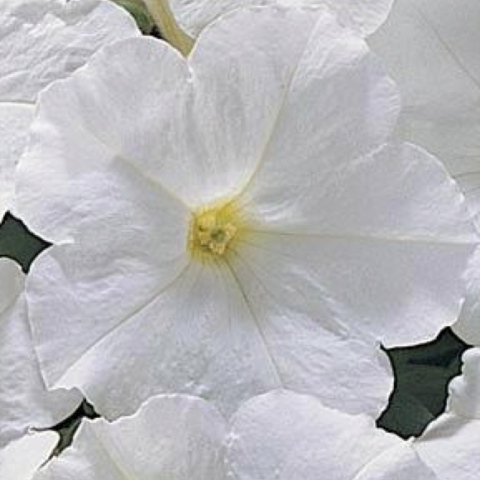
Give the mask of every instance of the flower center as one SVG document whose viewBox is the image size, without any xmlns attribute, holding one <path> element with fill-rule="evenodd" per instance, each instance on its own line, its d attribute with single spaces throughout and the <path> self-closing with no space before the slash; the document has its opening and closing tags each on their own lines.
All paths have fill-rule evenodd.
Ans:
<svg viewBox="0 0 480 480">
<path fill-rule="evenodd" d="M 239 220 L 236 212 L 231 203 L 227 203 L 217 207 L 203 208 L 193 214 L 191 222 L 188 243 L 188 248 L 193 255 L 202 259 L 209 258 L 218 258 L 223 256 L 227 253 L 239 230 Z"/>
</svg>

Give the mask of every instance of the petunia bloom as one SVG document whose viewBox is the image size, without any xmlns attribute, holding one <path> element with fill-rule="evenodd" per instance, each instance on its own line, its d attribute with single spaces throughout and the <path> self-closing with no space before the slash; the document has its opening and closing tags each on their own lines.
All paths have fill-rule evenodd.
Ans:
<svg viewBox="0 0 480 480">
<path fill-rule="evenodd" d="M 198 398 L 178 395 L 152 397 L 132 417 L 124 417 L 113 423 L 101 419 L 84 421 L 76 434 L 72 445 L 37 474 L 34 480 L 124 480 L 128 478 L 182 480 L 186 479 L 203 480 L 225 480 L 222 455 L 222 448 L 227 434 L 227 424 L 220 414 L 212 405 Z"/>
<path fill-rule="evenodd" d="M 282 5 L 288 7 L 312 7 L 325 5 L 332 9 L 338 16 L 339 22 L 354 29 L 358 33 L 364 36 L 372 33 L 385 21 L 393 4 L 393 0 L 214 0 L 156 0 L 160 3 L 168 3 L 172 13 L 179 26 L 195 39 L 205 27 L 219 16 L 237 8 L 252 6 Z M 154 0 L 147 0 L 147 4 L 154 3 Z"/>
<path fill-rule="evenodd" d="M 48 386 L 79 387 L 101 413 L 111 419 L 133 411 L 151 395 L 175 391 L 209 398 L 225 412 L 232 413 L 243 400 L 274 388 L 283 387 L 319 395 L 328 406 L 376 415 L 385 407 L 393 379 L 380 342 L 389 347 L 427 341 L 456 319 L 462 300 L 464 267 L 477 239 L 457 187 L 438 162 L 423 150 L 409 144 L 385 144 L 398 118 L 399 101 L 396 89 L 362 39 L 340 26 L 326 9 L 253 8 L 234 12 L 204 30 L 188 60 L 162 41 L 142 37 L 108 46 L 77 73 L 43 91 L 32 130 L 32 141 L 18 168 L 18 207 L 30 228 L 56 244 L 36 261 L 26 284 L 34 343 Z"/>
<path fill-rule="evenodd" d="M 315 398 L 286 391 L 275 391 L 251 400 L 241 407 L 229 423 L 210 404 L 197 398 L 179 395 L 161 396 L 150 399 L 135 415 L 110 423 L 103 420 L 85 421 L 76 436 L 73 445 L 58 458 L 53 460 L 35 476 L 35 480 L 96 480 L 100 479 L 121 480 L 132 478 L 182 480 L 186 479 L 205 480 L 312 480 L 326 477 L 333 480 L 437 480 L 432 472 L 420 459 L 410 444 L 395 436 L 376 428 L 373 420 L 365 415 L 352 416 L 325 407 Z"/>
<path fill-rule="evenodd" d="M 108 1 L 96 0 L 2 0 L 0 6 L 0 188 L 0 219 L 13 206 L 15 166 L 27 141 L 27 131 L 33 115 L 35 102 L 39 92 L 53 81 L 64 77 L 85 63 L 90 56 L 103 46 L 113 41 L 136 36 L 140 34 L 129 15 Z"/>
<path fill-rule="evenodd" d="M 13 261 L 6 259 L 0 259 L 0 418 L 0 449 L 8 443 L 26 434 L 31 427 L 48 428 L 59 422 L 71 413 L 81 400 L 78 393 L 60 390 L 48 392 L 42 379 L 32 343 L 24 292 L 24 275 Z"/>
<path fill-rule="evenodd" d="M 58 441 L 58 435 L 54 432 L 43 432 L 39 433 L 29 434 L 9 444 L 7 447 L 0 450 L 0 478 L 3 480 L 32 480 L 39 469 L 48 459 Z"/>
<path fill-rule="evenodd" d="M 404 104 L 397 131 L 398 136 L 405 140 L 412 141 L 426 148 L 439 158 L 458 182 L 467 199 L 467 205 L 475 216 L 476 227 L 480 230 L 480 56 L 478 52 L 480 41 L 480 3 L 476 0 L 397 0 L 388 21 L 369 41 L 374 51 L 382 57 L 394 79 L 398 82 Z M 468 273 L 468 294 L 461 316 L 454 329 L 466 342 L 480 345 L 480 250 L 473 260 Z"/>
<path fill-rule="evenodd" d="M 316 480 L 325 478 L 336 480 L 437 480 L 436 476 L 420 458 L 409 442 L 375 427 L 374 420 L 365 415 L 350 415 L 324 407 L 316 398 L 285 391 L 276 391 L 253 399 L 246 404 L 233 416 L 226 456 L 228 478 L 239 480 Z"/>
<path fill-rule="evenodd" d="M 476 348 L 467 351 L 463 357 L 464 364 L 462 375 L 452 381 L 449 388 L 450 392 L 446 412 L 436 420 L 429 425 L 425 433 L 413 443 L 421 458 L 437 475 L 438 480 L 477 480 L 480 469 L 480 349 Z"/>
</svg>

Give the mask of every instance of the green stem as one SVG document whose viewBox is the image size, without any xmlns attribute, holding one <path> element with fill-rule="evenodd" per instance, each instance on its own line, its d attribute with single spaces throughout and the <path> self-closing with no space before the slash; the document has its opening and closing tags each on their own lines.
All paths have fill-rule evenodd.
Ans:
<svg viewBox="0 0 480 480">
<path fill-rule="evenodd" d="M 178 25 L 171 11 L 168 0 L 144 0 L 146 6 L 159 29 L 161 34 L 164 39 L 177 49 L 185 56 L 189 54 L 193 47 L 194 42 Z"/>
</svg>

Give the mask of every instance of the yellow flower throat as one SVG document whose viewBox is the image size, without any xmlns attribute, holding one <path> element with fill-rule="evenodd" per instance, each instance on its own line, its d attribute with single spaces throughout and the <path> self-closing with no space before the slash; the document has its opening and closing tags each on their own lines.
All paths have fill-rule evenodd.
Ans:
<svg viewBox="0 0 480 480">
<path fill-rule="evenodd" d="M 225 255 L 238 236 L 241 222 L 236 211 L 231 202 L 214 207 L 203 208 L 193 214 L 190 226 L 188 244 L 188 248 L 193 256 L 202 260 L 210 259 L 212 260 L 217 259 Z"/>
</svg>

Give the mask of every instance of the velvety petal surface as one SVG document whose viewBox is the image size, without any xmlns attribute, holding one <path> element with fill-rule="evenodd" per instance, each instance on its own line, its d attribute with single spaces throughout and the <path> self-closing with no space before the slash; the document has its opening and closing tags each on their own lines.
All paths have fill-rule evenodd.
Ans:
<svg viewBox="0 0 480 480">
<path fill-rule="evenodd" d="M 0 299 L 0 448 L 4 446 L 9 442 L 23 435 L 32 427 L 45 428 L 53 426 L 68 416 L 76 407 L 81 399 L 77 393 L 60 390 L 48 392 L 40 373 L 37 359 L 34 352 L 27 315 L 27 309 L 23 291 L 24 278 L 18 266 L 12 261 L 5 259 L 0 259 L 0 287 L 2 295 Z"/>
<path fill-rule="evenodd" d="M 436 474 L 439 480 L 455 480 L 459 478 L 466 480 L 472 480 L 477 479 L 480 468 L 480 349 L 474 348 L 466 352 L 463 357 L 464 364 L 462 375 L 452 381 L 449 388 L 450 394 L 446 412 L 435 421 L 429 425 L 425 433 L 414 444 L 420 456 Z"/>
<path fill-rule="evenodd" d="M 232 429 L 226 451 L 226 455 L 230 478 L 237 480 L 301 480 L 311 480 L 327 477 L 331 480 L 407 480 L 411 479 L 436 480 L 435 476 L 419 458 L 409 444 L 397 437 L 375 427 L 374 420 L 362 415 L 352 416 L 325 407 L 315 398 L 284 391 L 276 391 L 251 400 L 244 405 L 232 419 Z"/>
<path fill-rule="evenodd" d="M 274 154 L 265 156 L 256 173 L 238 201 L 238 207 L 253 223 L 244 248 L 238 248 L 238 254 L 253 270 L 269 272 L 269 277 L 294 290 L 315 292 L 331 299 L 334 311 L 352 328 L 373 336 L 388 346 L 418 343 L 435 337 L 441 329 L 455 321 L 459 312 L 464 291 L 463 273 L 470 255 L 475 249 L 476 236 L 459 189 L 438 161 L 422 150 L 411 145 L 386 145 L 370 154 L 349 162 L 317 156 L 313 150 L 297 148 L 295 162 L 290 161 L 289 144 L 278 138 Z"/>
<path fill-rule="evenodd" d="M 9 444 L 7 447 L 0 450 L 0 477 L 3 480 L 32 480 L 35 474 L 38 470 L 48 459 L 59 439 L 58 434 L 54 432 L 31 433 Z"/>
<path fill-rule="evenodd" d="M 337 14 L 341 23 L 352 28 L 363 36 L 372 33 L 385 21 L 392 5 L 393 0 L 218 0 L 214 1 L 204 0 L 168 0 L 172 13 L 179 24 L 191 37 L 197 37 L 201 30 L 218 17 L 234 9 L 248 6 L 281 5 L 290 7 L 297 6 L 315 6 L 326 5 Z"/>
<path fill-rule="evenodd" d="M 53 460 L 35 478 L 35 480 L 131 480 L 137 479 L 150 480 L 164 479 L 175 480 L 193 479 L 198 480 L 224 480 L 221 448 L 226 432 L 226 425 L 219 413 L 206 402 L 197 398 L 178 395 L 151 398 L 134 416 L 123 418 L 111 424 L 104 420 L 84 421 L 76 435 L 72 446 L 58 458 Z"/>
</svg>

